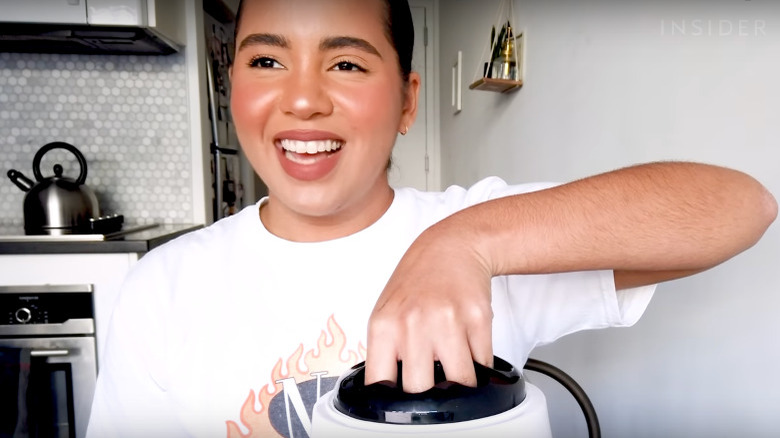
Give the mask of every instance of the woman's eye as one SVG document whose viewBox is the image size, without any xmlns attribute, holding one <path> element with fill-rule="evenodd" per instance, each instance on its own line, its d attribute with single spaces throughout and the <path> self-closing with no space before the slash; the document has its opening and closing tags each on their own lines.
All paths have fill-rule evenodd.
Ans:
<svg viewBox="0 0 780 438">
<path fill-rule="evenodd" d="M 269 68 L 282 68 L 284 67 L 272 58 L 268 57 L 256 57 L 251 60 L 249 64 L 250 67 Z"/>
<path fill-rule="evenodd" d="M 347 61 L 343 61 L 338 63 L 333 67 L 333 70 L 346 71 L 354 71 L 365 72 L 366 70 L 358 65 Z"/>
</svg>

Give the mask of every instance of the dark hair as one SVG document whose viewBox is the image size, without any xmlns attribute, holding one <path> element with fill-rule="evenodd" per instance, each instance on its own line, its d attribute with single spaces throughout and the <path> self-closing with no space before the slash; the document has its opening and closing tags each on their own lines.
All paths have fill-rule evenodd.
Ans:
<svg viewBox="0 0 780 438">
<path fill-rule="evenodd" d="M 412 69 L 412 58 L 414 46 L 414 30 L 411 12 L 409 7 L 408 0 L 383 0 L 385 7 L 385 32 L 386 36 L 393 46 L 398 56 L 400 71 L 404 83 L 408 82 L 410 73 Z M 234 34 L 234 40 L 236 39 L 238 32 L 242 15 L 242 8 L 245 1 L 241 0 L 239 4 L 236 16 L 236 22 Z"/>
<path fill-rule="evenodd" d="M 386 7 L 385 32 L 388 39 L 392 44 L 395 49 L 398 56 L 401 74 L 404 82 L 408 82 L 410 73 L 412 69 L 412 60 L 414 45 L 414 29 L 413 22 L 408 0 L 384 0 Z"/>
</svg>

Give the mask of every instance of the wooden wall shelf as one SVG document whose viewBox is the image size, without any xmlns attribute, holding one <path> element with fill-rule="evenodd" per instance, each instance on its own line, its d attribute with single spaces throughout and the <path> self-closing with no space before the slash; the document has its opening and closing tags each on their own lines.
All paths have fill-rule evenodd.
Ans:
<svg viewBox="0 0 780 438">
<path fill-rule="evenodd" d="M 522 80 L 495 79 L 483 77 L 470 85 L 469 88 L 479 90 L 506 93 L 518 90 L 523 84 Z"/>
</svg>

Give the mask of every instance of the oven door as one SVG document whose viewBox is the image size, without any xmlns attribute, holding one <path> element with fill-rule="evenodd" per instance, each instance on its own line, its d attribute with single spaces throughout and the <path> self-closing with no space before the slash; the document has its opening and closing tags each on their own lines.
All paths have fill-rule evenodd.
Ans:
<svg viewBox="0 0 780 438">
<path fill-rule="evenodd" d="M 91 336 L 75 337 L 23 338 L 0 338 L 0 398 L 4 407 L 0 413 L 0 436 L 80 438 L 85 436 L 97 374 L 95 348 L 95 338 Z"/>
</svg>

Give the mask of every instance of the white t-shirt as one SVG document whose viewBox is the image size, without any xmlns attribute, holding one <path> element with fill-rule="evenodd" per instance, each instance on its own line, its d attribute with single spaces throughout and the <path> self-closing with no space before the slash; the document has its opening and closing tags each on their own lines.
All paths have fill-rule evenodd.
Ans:
<svg viewBox="0 0 780 438">
<path fill-rule="evenodd" d="M 111 321 L 104 357 L 100 369 L 88 435 L 92 437 L 267 436 L 287 435 L 306 436 L 315 400 L 333 387 L 338 376 L 365 357 L 367 321 L 377 298 L 406 249 L 425 228 L 456 211 L 488 199 L 545 188 L 550 185 L 508 186 L 498 178 L 487 178 L 467 190 L 456 186 L 439 193 L 397 188 L 389 210 L 373 225 L 351 236 L 324 242 L 296 244 L 268 233 L 259 218 L 259 203 L 208 227 L 176 239 L 144 256 L 127 277 Z M 655 288 L 649 287 L 616 292 L 611 270 L 548 275 L 508 276 L 493 278 L 494 353 L 521 368 L 533 348 L 579 330 L 634 324 L 641 316 Z"/>
</svg>

